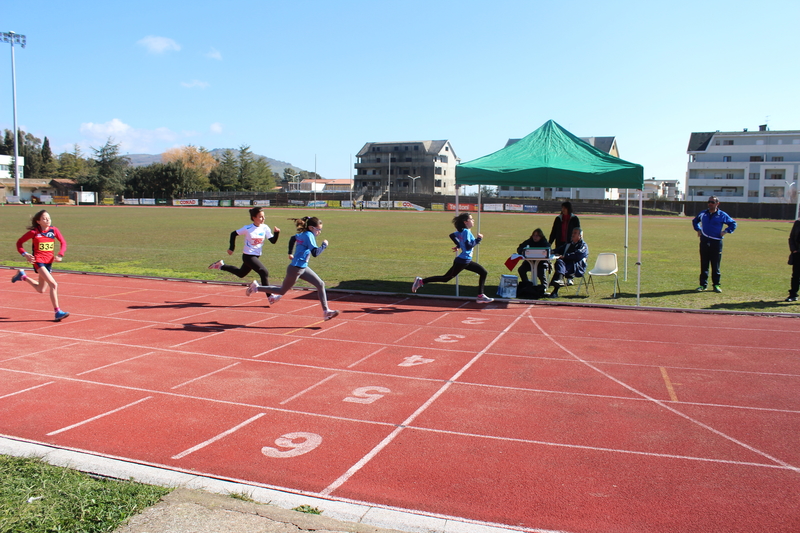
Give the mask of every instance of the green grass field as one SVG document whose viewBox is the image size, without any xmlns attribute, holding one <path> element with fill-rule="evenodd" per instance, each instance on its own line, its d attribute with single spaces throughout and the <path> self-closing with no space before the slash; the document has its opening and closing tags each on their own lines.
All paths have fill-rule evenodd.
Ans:
<svg viewBox="0 0 800 533">
<path fill-rule="evenodd" d="M 53 206 L 49 210 L 54 223 L 69 242 L 66 258 L 56 269 L 213 280 L 239 281 L 229 273 L 207 270 L 208 265 L 219 258 L 238 265 L 243 241 L 239 237 L 235 254 L 229 258 L 226 253 L 230 232 L 250 222 L 246 208 L 202 208 Z M 270 282 L 280 282 L 288 262 L 286 245 L 295 228 L 288 218 L 314 214 L 324 220 L 323 238 L 329 240 L 329 248 L 318 258 L 312 259 L 311 266 L 331 288 L 409 293 L 414 277 L 444 274 L 452 262 L 450 234 L 452 213 L 404 211 L 354 212 L 346 210 L 267 208 L 266 224 L 283 229 L 278 245 L 266 244 L 262 260 L 270 271 Z M 740 220 L 738 230 L 726 238 L 722 266 L 722 294 L 693 292 L 698 284 L 699 263 L 698 242 L 689 217 L 644 218 L 640 305 L 657 307 L 800 313 L 800 305 L 783 303 L 788 292 L 790 268 L 787 264 L 790 221 Z M 576 297 L 574 288 L 561 289 L 562 301 L 636 305 L 638 219 L 630 217 L 627 280 L 625 276 L 624 218 L 620 216 L 596 216 L 579 214 L 590 251 L 589 268 L 599 252 L 617 252 L 620 269 L 621 297 L 613 300 L 612 278 L 598 278 L 597 291 L 588 297 Z M 479 229 L 485 238 L 477 250 L 476 260 L 488 269 L 487 294 L 493 297 L 501 275 L 510 273 L 502 263 L 537 226 L 549 233 L 554 214 L 481 213 Z M 33 206 L 5 206 L 0 209 L 0 233 L 5 244 L 0 251 L 0 264 L 11 267 L 25 267 L 14 246 L 37 208 Z M 465 271 L 460 277 L 460 295 L 476 296 L 476 275 Z M 455 295 L 455 281 L 448 284 L 429 284 L 419 293 Z"/>
</svg>

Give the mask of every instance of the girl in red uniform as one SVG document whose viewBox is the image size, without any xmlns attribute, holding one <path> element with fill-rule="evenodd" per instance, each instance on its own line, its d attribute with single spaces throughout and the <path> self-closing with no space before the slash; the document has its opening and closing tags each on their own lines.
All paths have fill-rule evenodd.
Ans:
<svg viewBox="0 0 800 533">
<path fill-rule="evenodd" d="M 39 281 L 29 278 L 23 269 L 19 269 L 12 279 L 12 283 L 22 280 L 27 282 L 35 288 L 38 292 L 43 293 L 48 287 L 51 301 L 55 311 L 55 321 L 60 321 L 70 315 L 59 308 L 57 291 L 58 285 L 51 272 L 52 261 L 61 262 L 66 251 L 67 244 L 60 232 L 56 227 L 51 226 L 51 219 L 49 213 L 45 210 L 41 210 L 32 217 L 32 223 L 28 230 L 17 242 L 17 250 L 32 265 L 35 272 L 39 274 Z M 23 244 L 29 240 L 33 241 L 32 254 L 25 251 Z M 59 250 L 57 256 L 55 252 L 55 240 L 59 241 Z"/>
</svg>

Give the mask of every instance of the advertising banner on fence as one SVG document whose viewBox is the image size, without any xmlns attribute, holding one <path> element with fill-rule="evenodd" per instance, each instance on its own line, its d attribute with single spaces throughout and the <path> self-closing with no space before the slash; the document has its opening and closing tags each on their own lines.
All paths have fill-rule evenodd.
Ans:
<svg viewBox="0 0 800 533">
<path fill-rule="evenodd" d="M 523 210 L 524 208 L 524 212 L 534 213 L 538 212 L 538 206 L 536 205 L 524 205 Z"/>
<path fill-rule="evenodd" d="M 253 203 L 254 206 L 270 206 L 270 200 L 257 200 L 253 201 Z"/>
<path fill-rule="evenodd" d="M 445 209 L 445 205 L 440 203 L 432 203 L 431 206 L 431 210 L 434 211 L 444 211 Z"/>
<path fill-rule="evenodd" d="M 219 205 L 223 207 L 231 207 L 232 204 L 230 199 L 224 199 L 219 201 Z"/>
<path fill-rule="evenodd" d="M 172 204 L 174 206 L 197 206 L 200 204 L 199 203 L 198 199 L 173 199 Z"/>
<path fill-rule="evenodd" d="M 466 211 L 477 211 L 477 204 L 467 203 L 459 203 L 458 205 L 459 209 L 458 210 L 459 212 Z M 449 211 L 456 211 L 456 204 L 452 203 L 447 203 L 445 208 Z"/>
<path fill-rule="evenodd" d="M 365 201 L 364 204 L 365 207 L 371 209 L 376 209 L 380 208 L 380 203 L 377 201 Z"/>
<path fill-rule="evenodd" d="M 483 204 L 482 209 L 483 207 L 483 211 L 503 211 L 504 204 Z"/>
<path fill-rule="evenodd" d="M 521 204 L 505 204 L 505 210 L 508 211 L 523 211 L 523 205 Z"/>
<path fill-rule="evenodd" d="M 426 209 L 423 207 L 413 203 L 406 201 L 402 201 L 404 202 L 400 202 L 402 208 L 410 209 L 414 209 L 418 211 L 423 211 Z"/>
<path fill-rule="evenodd" d="M 53 198 L 52 195 L 41 194 L 39 197 L 40 202 L 44 204 L 49 204 L 53 202 Z"/>
<path fill-rule="evenodd" d="M 140 198 L 139 201 L 140 205 L 156 205 L 156 200 L 153 198 Z"/>
<path fill-rule="evenodd" d="M 327 202 L 323 200 L 315 200 L 317 201 L 312 200 L 307 202 L 307 206 L 310 207 L 327 207 Z"/>
<path fill-rule="evenodd" d="M 104 197 L 102 200 L 102 204 L 105 205 L 114 205 L 115 203 L 114 198 L 112 197 Z"/>
<path fill-rule="evenodd" d="M 139 199 L 137 198 L 124 198 L 123 200 L 123 204 L 126 205 L 139 205 Z"/>
<path fill-rule="evenodd" d="M 235 199 L 234 202 L 234 206 L 239 207 L 249 207 L 251 202 L 248 200 L 239 199 Z"/>
<path fill-rule="evenodd" d="M 337 200 L 328 200 L 327 203 L 328 207 L 337 207 L 335 208 L 341 207 L 341 201 Z"/>
<path fill-rule="evenodd" d="M 75 193 L 77 200 L 78 204 L 96 204 L 96 199 L 95 192 L 91 191 L 76 191 Z"/>
<path fill-rule="evenodd" d="M 202 205 L 205 207 L 219 206 L 219 201 L 217 200 L 207 199 L 203 199 Z"/>
</svg>

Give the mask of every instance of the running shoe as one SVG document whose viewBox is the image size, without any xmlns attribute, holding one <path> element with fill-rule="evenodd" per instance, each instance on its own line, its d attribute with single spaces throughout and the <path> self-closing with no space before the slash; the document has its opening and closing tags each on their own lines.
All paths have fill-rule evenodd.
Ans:
<svg viewBox="0 0 800 533">
<path fill-rule="evenodd" d="M 790 297 L 786 298 L 785 302 L 796 302 L 798 301 L 798 297 L 796 296 L 788 296 Z"/>
<path fill-rule="evenodd" d="M 574 282 L 572 278 L 567 278 L 566 281 L 566 285 L 569 286 L 573 286 L 574 284 Z"/>
<path fill-rule="evenodd" d="M 58 322 L 69 316 L 69 312 L 58 310 L 55 314 L 55 321 Z"/>
<path fill-rule="evenodd" d="M 337 310 L 326 310 L 323 315 L 324 320 L 327 321 L 339 315 L 341 313 Z"/>
<path fill-rule="evenodd" d="M 699 286 L 698 288 L 697 286 L 696 292 L 701 292 L 706 291 L 706 286 Z"/>
<path fill-rule="evenodd" d="M 483 294 L 481 294 L 477 296 L 477 298 L 476 302 L 479 303 L 490 303 L 494 301 L 494 299 L 486 296 Z"/>
<path fill-rule="evenodd" d="M 259 286 L 258 281 L 254 280 L 247 286 L 246 291 L 246 296 L 250 297 L 253 293 L 258 291 Z"/>
<path fill-rule="evenodd" d="M 722 290 L 720 285 L 714 285 L 713 288 L 714 292 L 718 293 L 722 293 Z"/>
<path fill-rule="evenodd" d="M 224 261 L 222 260 L 218 260 L 208 266 L 208 269 L 220 270 L 223 265 L 224 267 Z"/>
<path fill-rule="evenodd" d="M 422 278 L 418 277 L 416 277 L 412 285 L 412 293 L 416 293 L 419 288 L 423 286 L 423 282 Z"/>
<path fill-rule="evenodd" d="M 19 269 L 17 273 L 12 277 L 11 282 L 15 283 L 25 277 L 25 273 L 24 269 Z"/>
<path fill-rule="evenodd" d="M 282 295 L 275 295 L 271 294 L 269 295 L 268 296 L 268 301 L 270 305 L 274 305 L 276 303 L 281 299 Z"/>
</svg>

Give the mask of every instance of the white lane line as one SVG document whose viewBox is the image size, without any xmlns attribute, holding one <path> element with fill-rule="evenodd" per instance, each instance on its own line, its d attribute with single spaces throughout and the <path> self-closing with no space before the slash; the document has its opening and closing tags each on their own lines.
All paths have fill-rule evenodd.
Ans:
<svg viewBox="0 0 800 533">
<path fill-rule="evenodd" d="M 179 384 L 170 388 L 173 390 L 179 388 L 191 383 L 205 378 L 224 371 L 240 364 L 240 362 L 236 362 L 229 365 L 201 376 L 194 378 Z"/>
<path fill-rule="evenodd" d="M 317 383 L 294 395 L 280 402 L 279 405 L 283 405 L 299 397 L 307 392 L 312 390 L 317 387 L 332 379 L 338 375 L 338 373 L 335 373 L 323 379 Z"/>
<path fill-rule="evenodd" d="M 265 415 L 267 413 L 260 413 L 256 415 L 232 428 L 221 433 L 207 440 L 172 457 L 174 460 L 180 459 L 213 443 L 235 432 Z"/>
<path fill-rule="evenodd" d="M 375 351 L 371 353 L 359 360 L 347 366 L 348 369 L 352 368 L 367 360 L 368 359 L 386 349 L 386 346 L 384 346 Z"/>
<path fill-rule="evenodd" d="M 44 383 L 27 388 L 0 396 L 0 399 L 2 399 L 23 393 L 40 388 L 57 382 L 55 381 L 50 381 L 45 383 Z"/>
<path fill-rule="evenodd" d="M 443 394 L 453 383 L 471 367 L 519 321 L 527 312 L 520 315 L 491 341 L 484 349 L 479 352 L 423 404 L 402 423 L 361 459 L 341 476 L 322 491 L 319 494 L 323 496 L 328 496 L 347 481 L 381 451 L 387 446 L 408 426 Z"/>
<path fill-rule="evenodd" d="M 151 396 L 146 397 L 131 403 L 82 421 L 46 434 L 48 436 L 52 436 L 75 428 L 123 410 L 133 406 L 150 399 L 154 397 Z"/>
<path fill-rule="evenodd" d="M 554 344 L 575 359 L 601 375 L 649 401 L 694 424 L 750 451 L 768 459 L 784 467 L 795 471 L 800 472 L 800 468 L 785 462 L 716 429 L 672 407 L 665 402 L 651 397 L 628 384 L 618 379 L 578 356 L 556 340 L 539 325 L 535 318 L 530 317 L 533 324 Z"/>
<path fill-rule="evenodd" d="M 126 359 L 115 362 L 105 365 L 91 369 L 76 374 L 76 376 L 81 376 L 93 372 L 107 368 L 117 365 L 126 363 L 155 353 L 156 352 L 152 351 L 143 354 Z"/>
</svg>

